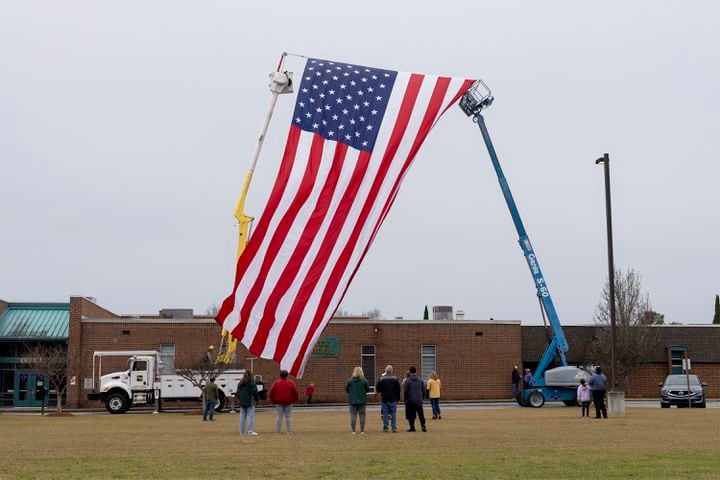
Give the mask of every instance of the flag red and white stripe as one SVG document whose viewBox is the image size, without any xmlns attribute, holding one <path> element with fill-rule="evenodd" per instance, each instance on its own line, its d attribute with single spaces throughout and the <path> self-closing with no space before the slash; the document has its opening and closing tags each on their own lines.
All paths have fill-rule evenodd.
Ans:
<svg viewBox="0 0 720 480">
<path fill-rule="evenodd" d="M 340 134 L 355 128 L 356 132 L 343 137 L 360 141 L 370 122 L 358 113 L 352 121 L 353 101 L 344 96 L 346 107 L 333 116 L 329 106 L 316 108 L 317 95 L 305 111 L 304 101 L 314 97 L 313 82 L 323 77 L 312 69 L 326 67 L 331 84 L 324 85 L 328 106 L 333 98 L 343 92 L 333 90 L 331 77 L 350 86 L 350 79 L 329 74 L 355 69 L 358 88 L 366 86 L 359 81 L 364 73 L 387 71 L 310 59 L 298 97 L 298 104 L 276 180 L 264 210 L 244 251 L 238 260 L 233 293 L 224 300 L 216 320 L 256 356 L 275 360 L 293 375 L 301 376 L 310 353 L 337 308 L 394 201 L 404 176 L 427 135 L 441 115 L 467 91 L 474 80 L 411 73 L 395 72 L 391 91 L 375 96 L 385 109 L 381 121 L 375 125 L 375 138 L 369 140 L 372 151 L 340 140 Z M 379 79 L 364 94 L 385 88 Z M 318 123 L 326 124 L 325 131 L 318 131 Z M 374 115 L 368 109 L 368 119 Z"/>
</svg>

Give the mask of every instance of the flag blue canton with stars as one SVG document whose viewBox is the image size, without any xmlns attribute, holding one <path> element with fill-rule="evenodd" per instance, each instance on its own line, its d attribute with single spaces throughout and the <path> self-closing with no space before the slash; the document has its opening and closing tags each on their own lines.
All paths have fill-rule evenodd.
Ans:
<svg viewBox="0 0 720 480">
<path fill-rule="evenodd" d="M 307 61 L 297 98 L 293 119 L 293 124 L 304 130 L 322 135 L 325 139 L 342 142 L 359 150 L 372 151 L 388 102 L 398 72 L 311 58 Z"/>
</svg>

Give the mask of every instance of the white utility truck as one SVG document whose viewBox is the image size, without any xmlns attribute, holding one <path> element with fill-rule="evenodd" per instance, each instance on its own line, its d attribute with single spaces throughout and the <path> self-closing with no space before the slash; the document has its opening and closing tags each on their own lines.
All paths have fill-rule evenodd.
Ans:
<svg viewBox="0 0 720 480">
<path fill-rule="evenodd" d="M 87 395 L 90 400 L 101 400 L 105 405 L 107 411 L 114 414 L 123 413 L 133 406 L 154 404 L 160 400 L 201 400 L 202 394 L 201 389 L 182 376 L 174 374 L 160 374 L 160 353 L 155 351 L 96 351 L 93 355 L 93 375 L 92 392 Z M 215 382 L 220 389 L 220 397 L 215 409 L 220 412 L 225 406 L 226 398 L 237 391 L 237 387 L 244 374 L 244 370 L 227 370 L 217 375 Z M 106 357 L 128 357 L 128 366 L 127 370 L 102 375 L 102 359 Z M 259 390 L 263 387 L 258 385 Z"/>
</svg>

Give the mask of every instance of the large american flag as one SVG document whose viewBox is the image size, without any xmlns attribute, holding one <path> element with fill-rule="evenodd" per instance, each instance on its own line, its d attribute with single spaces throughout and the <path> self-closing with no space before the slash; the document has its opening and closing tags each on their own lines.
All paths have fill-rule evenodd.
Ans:
<svg viewBox="0 0 720 480">
<path fill-rule="evenodd" d="M 441 115 L 467 91 L 474 80 L 394 71 L 308 58 L 301 81 L 283 158 L 270 196 L 244 251 L 238 261 L 233 292 L 222 304 L 216 320 L 255 355 L 275 360 L 293 375 L 301 376 L 310 353 L 337 308 L 394 201 L 404 176 L 427 135 Z"/>
</svg>

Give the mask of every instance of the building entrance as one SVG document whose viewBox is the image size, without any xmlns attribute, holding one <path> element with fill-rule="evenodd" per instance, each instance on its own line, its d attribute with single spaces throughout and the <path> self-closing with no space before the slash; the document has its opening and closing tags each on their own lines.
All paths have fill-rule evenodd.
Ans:
<svg viewBox="0 0 720 480">
<path fill-rule="evenodd" d="M 43 376 L 27 370 L 16 370 L 13 391 L 13 405 L 16 407 L 40 407 L 42 403 L 43 399 L 37 388 L 38 377 L 43 378 Z M 48 395 L 44 397 L 45 407 L 48 403 Z M 47 390 L 47 379 L 45 379 L 45 387 Z"/>
</svg>

